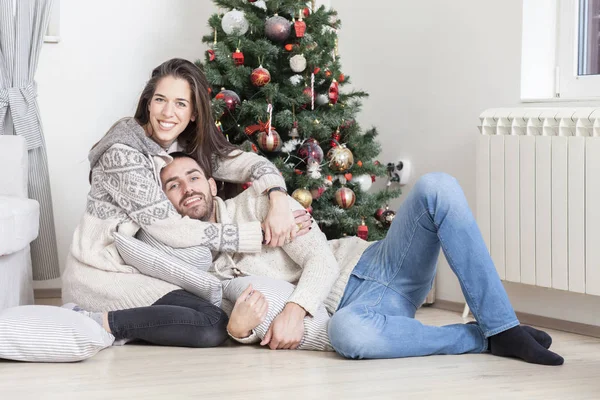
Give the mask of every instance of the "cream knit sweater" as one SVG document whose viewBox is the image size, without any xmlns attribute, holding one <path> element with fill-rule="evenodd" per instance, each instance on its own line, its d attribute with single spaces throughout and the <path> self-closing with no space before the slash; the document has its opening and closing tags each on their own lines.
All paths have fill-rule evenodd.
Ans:
<svg viewBox="0 0 600 400">
<path fill-rule="evenodd" d="M 310 314 L 314 316 L 319 305 L 324 304 L 330 315 L 334 313 L 338 306 L 346 286 L 350 274 L 365 250 L 371 243 L 356 237 L 350 237 L 328 241 L 317 225 L 313 224 L 311 230 L 305 235 L 297 237 L 294 241 L 281 247 L 275 248 L 264 246 L 261 253 L 214 253 L 213 265 L 208 271 L 222 280 L 247 275 L 259 275 L 284 280 L 297 286 L 288 301 L 301 305 Z M 261 220 L 267 215 L 269 204 L 265 195 L 259 195 L 253 191 L 247 190 L 235 198 L 225 201 L 216 197 L 218 221 L 223 224 L 238 223 L 242 224 Z M 302 206 L 290 197 L 291 209 L 302 209 Z"/>
<path fill-rule="evenodd" d="M 186 247 L 203 244 L 215 252 L 250 253 L 261 251 L 262 234 L 259 220 L 241 223 L 213 224 L 180 216 L 162 191 L 158 171 L 172 160 L 160 146 L 147 137 L 141 126 L 132 118 L 123 120 L 116 124 L 90 153 L 91 183 L 86 210 L 75 232 L 62 279 L 63 287 L 63 302 L 75 302 L 92 311 L 107 311 L 149 305 L 178 287 L 141 274 L 134 268 L 124 264 L 115 247 L 113 235 L 115 231 L 132 236 L 141 228 L 162 242 L 173 247 Z M 213 175 L 218 179 L 234 182 L 253 181 L 251 190 L 258 194 L 273 186 L 285 186 L 285 182 L 276 168 L 264 158 L 252 153 L 244 153 L 234 158 L 215 159 Z"/>
</svg>

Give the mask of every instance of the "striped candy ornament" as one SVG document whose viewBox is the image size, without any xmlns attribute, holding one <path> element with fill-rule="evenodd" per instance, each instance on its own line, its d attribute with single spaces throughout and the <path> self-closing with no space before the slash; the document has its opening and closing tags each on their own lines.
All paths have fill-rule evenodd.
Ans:
<svg viewBox="0 0 600 400">
<path fill-rule="evenodd" d="M 339 206 L 345 209 L 349 209 L 354 205 L 356 198 L 355 193 L 350 189 L 346 187 L 342 187 L 336 191 L 335 196 L 336 201 Z"/>
</svg>

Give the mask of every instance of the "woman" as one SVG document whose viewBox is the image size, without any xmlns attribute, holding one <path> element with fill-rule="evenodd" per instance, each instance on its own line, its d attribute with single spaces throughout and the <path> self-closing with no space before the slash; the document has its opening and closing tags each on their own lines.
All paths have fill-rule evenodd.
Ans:
<svg viewBox="0 0 600 400">
<path fill-rule="evenodd" d="M 226 316 L 221 310 L 171 284 L 142 275 L 134 268 L 124 264 L 114 245 L 114 232 L 132 236 L 141 228 L 162 242 L 173 247 L 206 246 L 215 251 L 238 252 L 260 252 L 262 243 L 275 247 L 295 238 L 297 228 L 290 209 L 283 178 L 273 164 L 256 154 L 242 152 L 225 140 L 216 127 L 211 113 L 208 81 L 198 68 L 187 60 L 173 59 L 162 64 L 154 70 L 140 97 L 134 118 L 120 119 L 89 152 L 91 185 L 86 210 L 75 232 L 63 277 L 63 301 L 76 303 L 89 311 L 126 310 L 107 314 L 111 330 L 126 339 L 143 339 L 154 343 L 199 346 L 219 344 L 225 337 Z M 202 167 L 218 179 L 235 182 L 253 181 L 252 189 L 270 196 L 270 210 L 263 224 L 256 223 L 221 225 L 180 217 L 162 191 L 159 175 L 161 168 L 173 160 L 167 153 L 178 150 L 193 155 Z M 169 341 L 159 332 L 146 329 L 154 321 L 138 311 L 135 322 L 126 314 L 127 309 L 150 306 L 152 316 L 162 313 L 161 321 L 174 321 L 173 313 L 178 313 L 193 326 L 203 330 L 200 342 Z M 133 326 L 145 329 L 125 332 Z"/>
</svg>

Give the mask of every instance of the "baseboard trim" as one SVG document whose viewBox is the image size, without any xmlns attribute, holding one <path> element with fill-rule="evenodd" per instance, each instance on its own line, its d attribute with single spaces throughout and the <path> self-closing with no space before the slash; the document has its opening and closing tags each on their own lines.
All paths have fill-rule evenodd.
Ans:
<svg viewBox="0 0 600 400">
<path fill-rule="evenodd" d="M 593 337 L 600 338 L 600 326 L 596 326 L 557 319 L 519 312 L 516 312 L 517 316 L 520 322 L 524 324 L 557 330 Z M 443 300 L 437 300 L 431 307 L 454 312 L 462 313 L 464 307 L 464 303 L 460 303 Z"/>
<path fill-rule="evenodd" d="M 62 296 L 62 292 L 60 288 L 53 288 L 51 289 L 34 289 L 34 298 L 39 299 L 58 298 L 59 300 Z"/>
</svg>

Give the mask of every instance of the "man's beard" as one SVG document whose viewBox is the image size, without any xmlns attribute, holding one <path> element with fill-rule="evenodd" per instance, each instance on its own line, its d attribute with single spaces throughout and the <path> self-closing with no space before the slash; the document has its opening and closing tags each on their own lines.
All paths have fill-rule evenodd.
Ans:
<svg viewBox="0 0 600 400">
<path fill-rule="evenodd" d="M 210 220 L 213 213 L 214 205 L 213 197 L 210 193 L 205 195 L 204 193 L 194 192 L 181 200 L 181 204 L 191 197 L 197 196 L 201 198 L 198 204 L 191 208 L 186 210 L 182 210 L 181 214 L 185 215 L 192 219 L 196 219 L 205 222 Z"/>
</svg>

